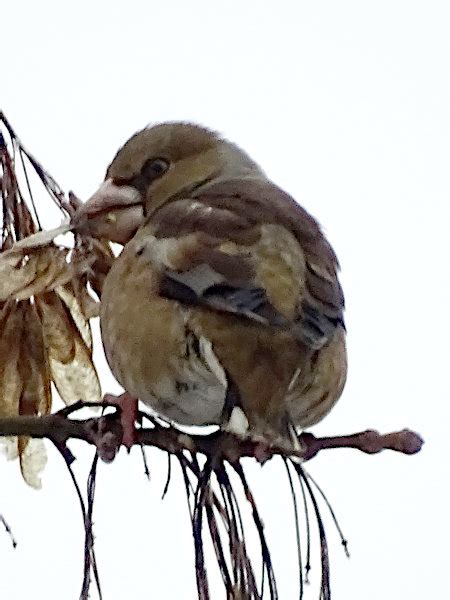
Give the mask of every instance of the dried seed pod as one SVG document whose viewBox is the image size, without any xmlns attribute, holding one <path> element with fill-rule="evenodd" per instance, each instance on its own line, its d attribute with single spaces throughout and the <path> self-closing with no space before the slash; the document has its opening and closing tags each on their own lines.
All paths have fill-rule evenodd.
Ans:
<svg viewBox="0 0 450 600">
<path fill-rule="evenodd" d="M 55 291 L 58 296 L 63 300 L 69 310 L 74 323 L 87 348 L 92 352 L 92 336 L 91 329 L 88 318 L 85 315 L 78 299 L 76 295 L 73 283 L 72 281 L 71 283 L 58 287 Z"/>
<path fill-rule="evenodd" d="M 36 232 L 36 225 L 33 219 L 30 211 L 26 205 L 23 200 L 17 202 L 15 207 L 16 213 L 16 217 L 18 225 L 17 229 L 19 230 L 20 234 L 19 239 L 25 238 L 31 235 Z"/>
<path fill-rule="evenodd" d="M 99 379 L 91 356 L 91 352 L 87 347 L 79 335 L 75 340 L 75 355 L 73 360 L 67 363 L 62 363 L 58 361 L 50 356 L 50 365 L 52 378 L 58 392 L 62 399 L 67 405 L 75 402 L 80 399 L 90 402 L 101 402 L 101 391 Z"/>
<path fill-rule="evenodd" d="M 93 297 L 89 292 L 88 287 L 87 276 L 82 278 L 74 279 L 71 282 L 73 290 L 82 313 L 87 320 L 94 318 L 99 316 L 100 308 L 100 302 Z"/>
<path fill-rule="evenodd" d="M 0 417 L 6 417 L 17 416 L 19 413 L 19 403 L 23 387 L 23 383 L 19 368 L 19 364 L 23 326 L 23 318 L 21 306 L 14 303 L 4 308 L 2 312 L 7 309 L 7 314 L 4 315 L 0 333 Z"/>
<path fill-rule="evenodd" d="M 71 322 L 70 314 L 67 308 L 60 298 L 54 292 L 50 292 L 36 296 L 36 303 L 43 331 L 43 336 L 47 353 L 52 358 L 63 364 L 70 363 L 74 359 L 76 350 Z"/>
<path fill-rule="evenodd" d="M 61 276 L 62 273 L 70 271 L 66 259 L 67 253 L 67 249 L 61 249 L 53 247 L 39 249 L 36 253 L 31 254 L 30 257 L 36 260 L 36 274 L 34 279 L 26 286 L 15 292 L 14 297 L 18 300 L 24 300 L 41 293 L 48 291 L 56 278 Z"/>
<path fill-rule="evenodd" d="M 10 254 L 2 253 L 0 256 L 0 301 L 5 301 L 16 296 L 22 290 L 32 283 L 35 279 L 37 275 L 37 270 L 38 256 L 25 257 L 19 254 Z"/>
<path fill-rule="evenodd" d="M 93 256 L 93 260 L 90 273 L 88 275 L 88 281 L 96 294 L 100 299 L 104 281 L 104 280 L 110 269 L 115 258 L 109 243 L 103 240 L 91 239 L 90 238 L 87 250 L 90 256 Z"/>
<path fill-rule="evenodd" d="M 70 224 L 64 224 L 56 228 L 46 231 L 39 231 L 15 243 L 13 247 L 8 252 L 16 252 L 20 251 L 22 252 L 49 245 L 57 236 L 62 235 L 72 230 Z"/>
<path fill-rule="evenodd" d="M 53 201 L 68 218 L 80 203 L 72 194 L 67 201 L 58 185 L 39 163 L 26 151 L 2 114 L 0 124 L 6 127 L 6 139 L 0 131 L 0 207 L 1 215 L 0 266 L 0 416 L 36 415 L 48 413 L 51 408 L 52 380 L 64 402 L 70 403 L 82 398 L 89 401 L 99 401 L 101 397 L 99 380 L 92 360 L 92 336 L 88 318 L 98 314 L 99 304 L 91 297 L 87 288 L 90 278 L 94 292 L 100 293 L 103 280 L 111 265 L 113 256 L 108 244 L 75 236 L 75 249 L 55 245 L 55 237 L 71 232 L 71 225 L 67 223 L 49 231 L 41 231 L 27 169 L 33 170 Z M 20 457 L 20 466 L 25 481 L 35 487 L 40 486 L 39 474 L 46 461 L 42 440 L 22 438 L 3 438 L 9 457 Z"/>
<path fill-rule="evenodd" d="M 50 372 L 42 324 L 35 305 L 29 302 L 22 302 L 23 328 L 19 365 L 19 370 L 23 383 L 22 393 L 20 398 L 19 415 L 29 415 L 48 414 L 51 408 Z"/>
<path fill-rule="evenodd" d="M 81 311 L 72 289 L 68 286 L 67 288 L 58 288 L 58 294 L 51 292 L 37 297 L 36 302 L 41 320 L 50 369 L 51 377 L 61 398 L 66 404 L 70 404 L 80 399 L 93 402 L 101 399 L 100 385 L 97 373 L 92 360 L 92 337 L 88 320 L 84 316 Z"/>
<path fill-rule="evenodd" d="M 30 302 L 22 302 L 23 331 L 18 369 L 23 383 L 19 404 L 19 415 L 30 415 L 49 414 L 51 407 L 50 370 L 43 335 L 42 325 L 35 306 Z M 17 442 L 18 452 L 22 474 L 26 482 L 33 487 L 40 487 L 40 479 L 39 475 L 45 465 L 46 459 L 45 448 L 41 440 L 33 440 L 25 436 L 20 436 Z"/>
<path fill-rule="evenodd" d="M 41 439 L 30 438 L 22 450 L 19 447 L 20 457 L 20 466 L 22 475 L 25 482 L 33 488 L 38 489 L 42 487 L 40 476 L 47 462 L 47 456 L 45 446 L 43 440 Z"/>
</svg>

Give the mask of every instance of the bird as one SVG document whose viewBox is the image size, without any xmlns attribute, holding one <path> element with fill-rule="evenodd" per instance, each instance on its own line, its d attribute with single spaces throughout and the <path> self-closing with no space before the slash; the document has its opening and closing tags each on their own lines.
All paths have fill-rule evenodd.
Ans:
<svg viewBox="0 0 450 600">
<path fill-rule="evenodd" d="M 106 357 L 113 374 L 125 390 L 123 410 L 131 398 L 140 400 L 174 425 L 193 426 L 217 425 L 235 434 L 285 448 L 294 448 L 298 433 L 322 420 L 341 396 L 347 376 L 346 330 L 344 320 L 344 298 L 339 279 L 339 260 L 316 220 L 296 200 L 270 180 L 260 166 L 239 146 L 207 127 L 185 122 L 168 122 L 149 126 L 134 134 L 116 153 L 98 190 L 80 207 L 73 218 L 74 230 L 124 245 L 105 279 L 101 297 L 100 328 Z M 134 438 L 128 424 L 123 443 L 131 447 Z M 132 422 L 136 414 L 136 407 L 127 411 Z"/>
</svg>

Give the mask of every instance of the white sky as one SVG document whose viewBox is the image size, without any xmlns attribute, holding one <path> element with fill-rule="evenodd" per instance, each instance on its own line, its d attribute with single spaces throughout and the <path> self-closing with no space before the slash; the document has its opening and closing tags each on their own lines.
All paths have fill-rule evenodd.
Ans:
<svg viewBox="0 0 450 600">
<path fill-rule="evenodd" d="M 344 450 L 321 454 L 308 468 L 329 494 L 350 542 L 351 561 L 345 560 L 331 522 L 328 527 L 332 564 L 333 600 L 414 600 L 446 597 L 450 592 L 448 558 L 449 516 L 450 268 L 448 165 L 450 161 L 450 13 L 446 1 L 249 1 L 71 2 L 13 0 L 1 6 L 2 66 L 0 104 L 23 140 L 63 186 L 85 198 L 96 188 L 118 146 L 146 123 L 177 119 L 192 120 L 219 130 L 245 148 L 280 186 L 284 187 L 321 221 L 340 258 L 346 299 L 350 367 L 348 385 L 336 409 L 314 432 L 325 435 L 354 432 L 372 426 L 384 431 L 410 426 L 423 434 L 427 443 L 419 456 L 406 457 L 387 452 L 371 457 Z M 196 598 L 191 535 L 179 471 L 164 503 L 159 499 L 165 480 L 166 456 L 150 451 L 151 484 L 144 479 L 137 449 L 100 469 L 95 519 L 98 558 L 106 600 L 149 598 L 188 600 Z M 12 526 L 20 544 L 14 552 L 0 530 L 1 596 L 13 600 L 31 597 L 53 600 L 78 598 L 82 564 L 82 525 L 76 499 L 59 456 L 49 447 L 49 462 L 41 492 L 28 489 L 18 476 L 17 465 L 0 461 L 0 509 Z M 263 468 L 249 469 L 265 522 L 278 575 L 281 600 L 295 599 L 297 590 L 292 510 L 282 465 L 274 461 Z M 91 451 L 73 444 L 79 476 L 86 475 Z M 118 390 L 104 363 L 100 364 L 104 391 Z M 317 599 L 318 559 L 306 598 Z M 224 597 L 218 585 L 213 599 Z"/>
</svg>

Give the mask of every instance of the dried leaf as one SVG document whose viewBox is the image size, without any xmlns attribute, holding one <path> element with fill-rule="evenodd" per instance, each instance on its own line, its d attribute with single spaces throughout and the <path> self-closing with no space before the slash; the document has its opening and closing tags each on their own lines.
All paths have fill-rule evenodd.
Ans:
<svg viewBox="0 0 450 600">
<path fill-rule="evenodd" d="M 91 256 L 85 256 L 81 259 L 74 260 L 72 256 L 69 263 L 67 262 L 61 272 L 47 287 L 47 291 L 53 290 L 74 280 L 80 279 L 82 277 L 86 274 L 91 272 L 92 268 L 91 266 L 95 257 Z"/>
<path fill-rule="evenodd" d="M 89 260 L 90 267 L 89 270 L 73 278 L 67 288 L 71 290 L 77 301 L 81 311 L 85 318 L 88 319 L 98 316 L 99 312 L 99 302 L 90 295 L 88 288 L 88 273 L 91 274 L 92 270 L 91 266 L 94 261 L 94 255 L 90 255 L 85 252 L 76 252 L 80 248 L 76 248 L 71 258 L 76 262 Z"/>
<path fill-rule="evenodd" d="M 30 302 L 23 302 L 15 305 L 4 325 L 0 339 L 0 346 L 3 354 L 9 346 L 9 360 L 5 363 L 1 379 L 3 386 L 0 398 L 3 416 L 9 412 L 9 416 L 43 414 L 50 412 L 51 407 L 50 384 L 50 375 L 46 357 L 41 324 L 35 308 Z M 31 441 L 28 437 L 22 436 L 18 438 L 9 438 L 6 442 L 6 452 L 10 458 L 20 455 L 21 468 L 25 481 L 34 487 L 39 487 L 40 483 L 39 473 L 43 467 L 43 447 L 42 442 Z M 5 400 L 10 400 L 10 406 L 5 406 Z"/>
<path fill-rule="evenodd" d="M 45 345 L 48 353 L 50 357 L 61 363 L 66 364 L 74 360 L 76 351 L 71 320 L 70 312 L 60 298 L 53 291 L 36 297 L 36 304 L 42 325 Z"/>
<path fill-rule="evenodd" d="M 2 241 L 0 249 L 0 252 L 2 252 L 6 255 L 6 251 L 10 249 L 14 243 L 14 241 L 11 235 L 11 233 L 6 222 L 3 223 L 2 234 Z"/>
<path fill-rule="evenodd" d="M 71 404 L 80 399 L 90 402 L 101 402 L 101 391 L 99 379 L 91 357 L 91 353 L 79 335 L 75 340 L 75 358 L 70 362 L 65 364 L 58 361 L 50 356 L 50 365 L 52 377 L 59 394 L 66 404 Z"/>
<path fill-rule="evenodd" d="M 35 306 L 27 301 L 22 308 L 24 333 L 22 340 L 19 365 L 19 369 L 23 382 L 23 388 L 20 400 L 19 415 L 28 415 L 49 414 L 51 407 L 50 369 L 48 364 L 42 325 Z"/>
<path fill-rule="evenodd" d="M 0 448 L 8 461 L 14 460 L 18 458 L 18 450 L 17 437 L 5 436 L 0 438 Z"/>
<path fill-rule="evenodd" d="M 82 309 L 82 312 L 86 318 L 90 320 L 90 319 L 98 317 L 100 313 L 100 302 L 92 297 L 89 292 L 86 286 L 80 285 L 78 290 L 76 292 L 77 299 Z"/>
<path fill-rule="evenodd" d="M 48 237 L 40 235 L 47 232 L 39 232 L 17 243 L 10 249 L 0 254 L 0 301 L 4 301 L 11 297 L 17 300 L 24 300 L 41 293 L 50 291 L 55 288 L 66 284 L 75 278 L 79 278 L 83 274 L 91 271 L 91 266 L 95 259 L 94 255 L 89 255 L 85 253 L 81 256 L 73 251 L 73 256 L 68 262 L 69 249 L 55 246 L 49 243 Z M 40 236 L 39 243 L 31 243 L 30 239 L 35 237 Z M 23 255 L 24 250 L 28 255 Z"/>
<path fill-rule="evenodd" d="M 70 268 L 66 260 L 67 253 L 67 249 L 62 249 L 55 247 L 50 247 L 38 250 L 34 256 L 37 260 L 36 269 L 36 276 L 32 282 L 14 294 L 15 299 L 20 300 L 24 300 L 49 290 L 56 278 L 64 274 L 68 281 L 71 277 Z"/>
<path fill-rule="evenodd" d="M 21 307 L 14 302 L 9 301 L 2 306 L 0 317 L 0 417 L 14 417 L 19 415 L 19 406 L 23 385 L 19 370 L 19 365 L 23 320 Z M 18 443 L 16 437 L 3 437 L 0 442 L 6 456 L 10 460 L 17 458 L 18 454 Z"/>
<path fill-rule="evenodd" d="M 13 254 L 49 245 L 57 236 L 65 234 L 72 230 L 72 226 L 68 223 L 65 223 L 56 228 L 45 231 L 39 231 L 15 243 L 5 254 Z"/>
<path fill-rule="evenodd" d="M 112 265 L 115 258 L 109 243 L 105 241 L 104 240 L 89 240 L 90 244 L 88 250 L 90 255 L 94 257 L 91 270 L 88 276 L 88 280 L 97 296 L 100 298 L 103 287 L 104 280 Z"/>
<path fill-rule="evenodd" d="M 17 221 L 16 225 L 16 229 L 19 238 L 24 238 L 30 236 L 36 232 L 36 225 L 34 222 L 30 211 L 24 202 L 22 200 L 16 204 Z"/>
<path fill-rule="evenodd" d="M 23 257 L 22 255 L 12 254 L 8 251 L 0 254 L 0 301 L 5 301 L 13 297 L 31 283 L 37 277 L 37 268 L 38 256 Z"/>
<path fill-rule="evenodd" d="M 20 305 L 16 305 L 12 306 L 10 312 L 4 319 L 3 325 L 0 331 L 0 417 L 12 417 L 19 415 L 19 403 L 23 385 L 19 370 L 19 362 L 21 343 L 23 322 L 22 311 Z"/>
<path fill-rule="evenodd" d="M 72 289 L 65 287 L 58 289 L 59 296 L 54 293 L 47 294 L 42 298 L 37 298 L 40 314 L 47 314 L 47 322 L 44 316 L 44 339 L 48 340 L 49 356 L 51 375 L 59 394 L 65 403 L 69 404 L 81 399 L 95 402 L 100 401 L 101 397 L 100 385 L 97 373 L 92 361 L 92 337 L 88 320 L 84 316 L 81 311 Z M 64 355 L 64 350 L 70 348 L 70 355 Z"/>
<path fill-rule="evenodd" d="M 20 456 L 20 465 L 23 478 L 27 484 L 36 489 L 40 489 L 42 484 L 40 475 L 44 469 L 47 462 L 47 456 L 45 446 L 43 440 L 32 438 L 28 442 Z"/>
<path fill-rule="evenodd" d="M 68 308 L 79 333 L 88 349 L 92 352 L 92 335 L 89 321 L 81 309 L 80 304 L 77 298 L 72 284 L 67 284 L 58 288 L 55 291 L 64 302 Z"/>
</svg>

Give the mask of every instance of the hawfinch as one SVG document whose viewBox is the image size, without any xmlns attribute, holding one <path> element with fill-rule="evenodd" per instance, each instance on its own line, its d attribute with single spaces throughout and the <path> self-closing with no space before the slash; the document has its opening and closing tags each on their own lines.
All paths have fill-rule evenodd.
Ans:
<svg viewBox="0 0 450 600">
<path fill-rule="evenodd" d="M 75 227 L 87 234 L 125 244 L 105 280 L 102 294 L 100 323 L 106 357 L 114 375 L 128 393 L 144 402 L 165 419 L 183 425 L 219 425 L 238 434 L 292 447 L 295 433 L 320 421 L 330 410 L 342 393 L 347 374 L 343 295 L 337 274 L 339 261 L 314 218 L 266 176 L 259 166 L 239 147 L 206 128 L 186 123 L 166 123 L 143 129 L 128 140 L 114 158 L 98 191 L 81 207 L 74 220 Z"/>
</svg>

